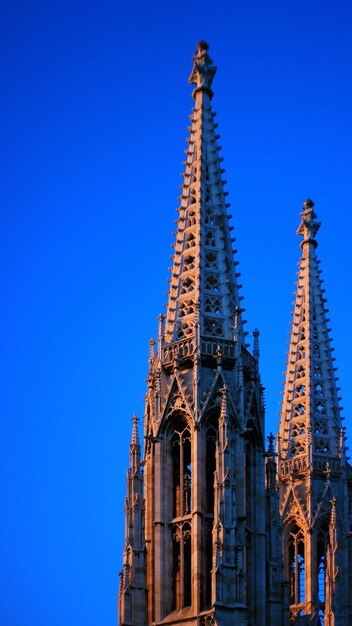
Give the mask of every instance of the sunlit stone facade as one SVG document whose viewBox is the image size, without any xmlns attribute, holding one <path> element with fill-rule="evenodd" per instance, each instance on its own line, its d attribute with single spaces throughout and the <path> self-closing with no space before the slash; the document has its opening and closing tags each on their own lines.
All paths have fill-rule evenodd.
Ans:
<svg viewBox="0 0 352 626">
<path fill-rule="evenodd" d="M 271 436 L 266 450 L 264 436 L 264 398 L 259 372 L 259 332 L 254 330 L 251 350 L 245 332 L 236 252 L 233 248 L 220 150 L 212 106 L 212 83 L 216 70 L 208 54 L 208 44 L 199 42 L 190 79 L 194 99 L 172 261 L 166 316 L 160 315 L 157 344 L 151 339 L 144 422 L 144 457 L 142 461 L 136 418 L 134 418 L 127 480 L 125 545 L 119 592 L 119 626 L 144 626 L 157 624 L 211 626 L 287 626 L 291 623 L 352 626 L 351 604 L 351 471 L 345 457 L 345 437 L 341 422 L 320 278 L 315 252 L 318 225 L 311 201 L 306 201 L 299 232 L 303 237 L 300 271 L 288 363 L 280 431 L 276 450 Z"/>
</svg>

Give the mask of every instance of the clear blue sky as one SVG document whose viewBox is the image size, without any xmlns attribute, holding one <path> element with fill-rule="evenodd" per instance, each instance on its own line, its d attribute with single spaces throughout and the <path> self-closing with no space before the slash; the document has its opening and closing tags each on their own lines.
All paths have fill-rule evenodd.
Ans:
<svg viewBox="0 0 352 626">
<path fill-rule="evenodd" d="M 352 442 L 352 395 L 350 381 L 351 330 L 352 96 L 352 3 L 348 1 L 259 0 L 186 2 L 3 0 L 0 10 L 1 80 L 1 337 L 1 543 L 0 622 L 2 626 L 115 626 L 116 597 L 123 542 L 123 503 L 132 413 L 142 416 L 149 338 L 157 333 L 156 316 L 163 310 L 177 199 L 192 101 L 188 77 L 197 40 L 208 39 L 218 72 L 215 79 L 213 106 L 217 112 L 240 264 L 248 330 L 261 329 L 261 375 L 266 388 L 267 430 L 275 430 L 295 278 L 300 251 L 296 234 L 302 202 L 311 196 L 322 224 L 318 252 L 322 262 L 349 438 Z"/>
</svg>

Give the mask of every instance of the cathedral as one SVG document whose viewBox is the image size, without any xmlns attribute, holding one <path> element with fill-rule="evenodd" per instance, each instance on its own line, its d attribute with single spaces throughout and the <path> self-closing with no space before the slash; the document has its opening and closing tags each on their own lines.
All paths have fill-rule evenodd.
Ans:
<svg viewBox="0 0 352 626">
<path fill-rule="evenodd" d="M 233 243 L 215 117 L 212 107 L 212 85 L 216 69 L 209 55 L 207 42 L 199 42 L 189 82 L 194 85 L 192 112 L 175 237 L 166 315 L 159 316 L 157 341 L 150 340 L 149 367 L 145 405 L 143 458 L 136 417 L 133 421 L 125 507 L 125 542 L 119 592 L 119 626 L 290 626 L 352 626 L 352 469 L 346 458 L 346 437 L 339 406 L 339 391 L 330 342 L 326 304 L 317 254 L 317 236 L 320 226 L 312 200 L 304 202 L 299 229 L 301 254 L 287 361 L 279 434 L 264 438 L 264 393 L 259 370 L 259 332 L 255 329 L 250 346 L 244 324 L 237 259 Z"/>
</svg>

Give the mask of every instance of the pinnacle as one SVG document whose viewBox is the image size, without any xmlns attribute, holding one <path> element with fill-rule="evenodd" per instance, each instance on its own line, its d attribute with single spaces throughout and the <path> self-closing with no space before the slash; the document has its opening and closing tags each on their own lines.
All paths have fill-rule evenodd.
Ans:
<svg viewBox="0 0 352 626">
<path fill-rule="evenodd" d="M 139 420 L 136 414 L 135 413 L 132 419 L 131 417 L 132 423 L 133 421 L 132 434 L 131 441 L 131 445 L 139 445 L 139 440 L 138 429 L 137 425 L 139 421 Z"/>
<path fill-rule="evenodd" d="M 337 458 L 339 454 L 339 443 L 336 434 L 341 429 L 341 423 L 337 383 L 328 326 L 327 310 L 323 304 L 327 301 L 323 296 L 322 282 L 318 268 L 319 263 L 315 251 L 317 244 L 315 236 L 320 226 L 313 208 L 314 204 L 310 199 L 303 204 L 302 221 L 297 233 L 304 237 L 301 243 L 302 253 L 299 268 L 296 298 L 294 305 L 294 322 L 291 329 L 284 391 L 281 416 L 282 458 L 293 458 L 313 453 L 313 463 L 322 455 L 326 458 Z M 284 422 L 289 424 L 288 432 L 284 427 Z"/>
</svg>

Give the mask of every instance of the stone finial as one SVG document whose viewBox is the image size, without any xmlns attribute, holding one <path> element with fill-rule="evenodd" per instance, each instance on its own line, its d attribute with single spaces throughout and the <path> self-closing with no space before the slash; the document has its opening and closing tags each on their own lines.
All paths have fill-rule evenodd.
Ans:
<svg viewBox="0 0 352 626">
<path fill-rule="evenodd" d="M 150 361 L 154 358 L 155 354 L 155 342 L 154 338 L 151 338 L 149 341 L 149 359 Z"/>
<path fill-rule="evenodd" d="M 133 424 L 132 431 L 131 445 L 139 445 L 139 438 L 137 425 L 139 421 L 139 420 L 136 414 L 135 413 L 131 419 L 131 420 Z"/>
<path fill-rule="evenodd" d="M 213 64 L 212 60 L 208 54 L 209 45 L 204 41 L 200 41 L 197 45 L 196 53 L 193 57 L 194 65 L 189 78 L 189 84 L 195 84 L 196 86 L 192 94 L 195 99 L 197 93 L 201 91 L 207 92 L 210 98 L 212 98 L 213 94 L 211 87 L 213 79 L 217 69 Z"/>
<path fill-rule="evenodd" d="M 275 438 L 272 432 L 271 432 L 267 437 L 269 444 L 268 449 L 268 453 L 272 455 L 275 454 L 274 444 Z"/>
<path fill-rule="evenodd" d="M 255 357 L 258 362 L 260 354 L 259 345 L 259 336 L 260 334 L 258 329 L 254 329 L 253 334 L 253 353 L 254 359 Z"/>
<path fill-rule="evenodd" d="M 316 248 L 318 244 L 315 237 L 320 227 L 321 223 L 316 219 L 317 215 L 313 209 L 314 203 L 311 199 L 307 199 L 303 205 L 303 210 L 300 214 L 302 220 L 300 225 L 296 233 L 303 236 L 303 240 L 300 245 L 302 246 L 306 243 L 312 243 Z"/>
</svg>

